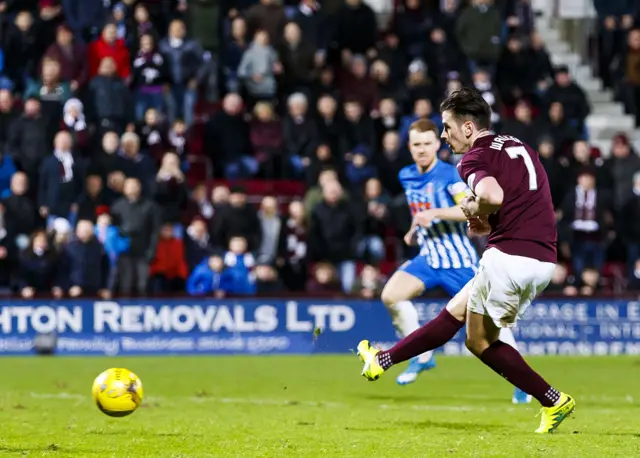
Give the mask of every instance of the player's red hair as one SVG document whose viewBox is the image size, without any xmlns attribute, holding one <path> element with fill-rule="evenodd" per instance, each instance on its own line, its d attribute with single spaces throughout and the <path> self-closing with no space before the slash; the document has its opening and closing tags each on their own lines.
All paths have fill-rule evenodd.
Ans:
<svg viewBox="0 0 640 458">
<path fill-rule="evenodd" d="M 409 128 L 409 132 L 414 131 L 418 133 L 424 133 L 429 131 L 433 131 L 437 138 L 439 135 L 439 130 L 435 123 L 428 119 L 421 118 L 415 121 L 411 124 Z"/>
</svg>

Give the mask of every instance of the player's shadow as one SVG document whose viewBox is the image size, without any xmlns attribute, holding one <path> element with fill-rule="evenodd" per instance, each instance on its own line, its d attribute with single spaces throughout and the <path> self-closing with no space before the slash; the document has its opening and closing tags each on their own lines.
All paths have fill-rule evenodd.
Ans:
<svg viewBox="0 0 640 458">
<path fill-rule="evenodd" d="M 421 421 L 401 421 L 393 423 L 395 427 L 401 427 L 404 429 L 424 429 L 437 428 L 455 431 L 473 431 L 475 432 L 484 430 L 499 431 L 507 431 L 513 429 L 508 425 L 477 423 L 462 423 L 445 421 L 429 420 L 425 420 Z"/>
</svg>

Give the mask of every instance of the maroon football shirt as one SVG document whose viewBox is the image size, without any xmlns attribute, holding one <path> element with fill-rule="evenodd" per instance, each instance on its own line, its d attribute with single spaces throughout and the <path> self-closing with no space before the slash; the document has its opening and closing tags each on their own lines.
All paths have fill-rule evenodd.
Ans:
<svg viewBox="0 0 640 458">
<path fill-rule="evenodd" d="M 516 138 L 506 135 L 487 135 L 476 140 L 471 148 L 463 157 L 458 166 L 459 174 L 474 192 L 475 186 L 485 177 L 494 177 L 504 192 L 503 203 L 499 211 L 489 216 L 491 228 L 487 247 L 494 247 L 505 253 L 532 258 L 542 261 L 556 263 L 557 259 L 556 244 L 557 235 L 555 215 L 547 175 L 541 163 L 537 152 Z"/>
</svg>

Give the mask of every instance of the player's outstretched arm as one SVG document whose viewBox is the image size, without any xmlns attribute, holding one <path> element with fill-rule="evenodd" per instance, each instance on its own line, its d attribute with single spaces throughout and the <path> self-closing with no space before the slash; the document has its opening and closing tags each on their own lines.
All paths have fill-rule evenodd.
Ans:
<svg viewBox="0 0 640 458">
<path fill-rule="evenodd" d="M 433 220 L 438 220 L 458 222 L 464 222 L 468 220 L 460 206 L 452 206 L 454 207 L 431 209 L 422 211 L 417 213 L 414 217 L 414 223 L 423 227 L 428 227 Z"/>
<path fill-rule="evenodd" d="M 502 205 L 505 193 L 495 178 L 489 176 L 484 178 L 475 185 L 475 197 L 465 199 L 461 204 L 462 211 L 467 217 L 480 216 L 484 216 L 492 214 L 499 210 Z"/>
</svg>

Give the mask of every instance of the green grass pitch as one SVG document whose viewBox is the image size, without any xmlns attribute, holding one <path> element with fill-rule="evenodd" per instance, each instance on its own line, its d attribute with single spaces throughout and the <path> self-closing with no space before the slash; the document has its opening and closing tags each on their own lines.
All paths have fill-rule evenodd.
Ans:
<svg viewBox="0 0 640 458">
<path fill-rule="evenodd" d="M 0 456 L 167 457 L 245 456 L 250 457 L 346 457 L 583 457 L 640 456 L 640 360 L 631 357 L 585 358 L 551 357 L 531 358 L 532 365 L 559 388 L 576 396 L 577 408 L 574 418 L 565 422 L 553 436 L 540 436 L 533 433 L 538 424 L 537 405 L 513 406 L 510 402 L 512 387 L 472 358 L 438 358 L 438 367 L 410 386 L 400 387 L 395 384 L 396 367 L 377 382 L 367 382 L 359 374 L 361 366 L 355 356 L 312 356 L 89 358 L 44 357 L 40 358 L 0 358 L 0 422 Z M 90 398 L 91 383 L 99 371 L 121 365 L 138 373 L 146 389 L 143 407 L 127 418 L 109 418 L 100 413 Z"/>
</svg>

